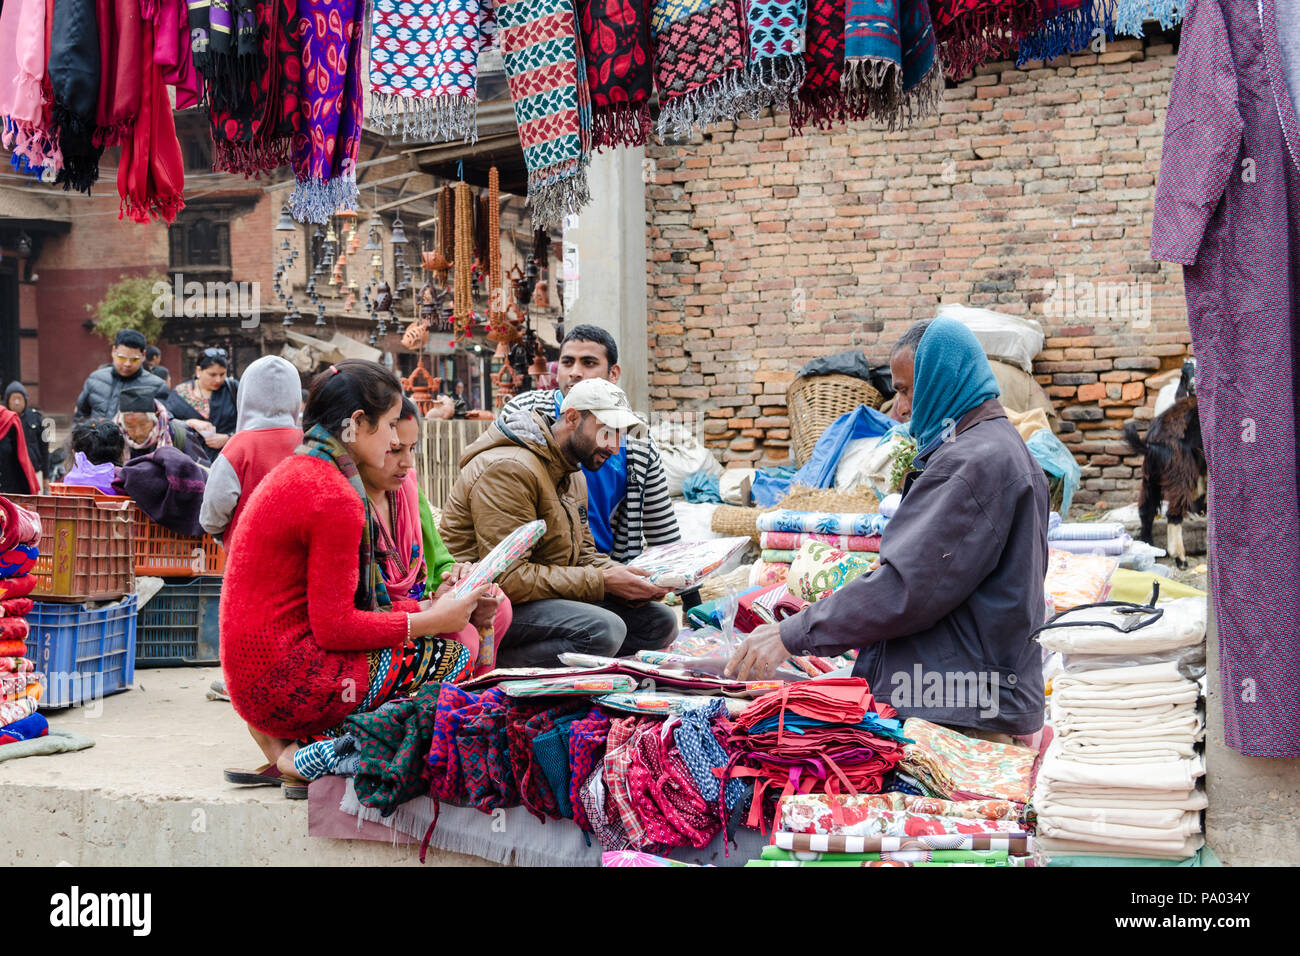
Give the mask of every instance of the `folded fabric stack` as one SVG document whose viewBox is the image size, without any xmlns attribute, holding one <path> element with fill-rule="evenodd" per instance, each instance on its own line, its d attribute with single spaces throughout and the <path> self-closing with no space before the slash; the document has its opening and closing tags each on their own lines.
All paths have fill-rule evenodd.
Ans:
<svg viewBox="0 0 1300 956">
<path fill-rule="evenodd" d="M 42 530 L 39 515 L 14 505 L 6 499 L 0 498 L 0 603 L 0 745 L 45 736 L 49 730 L 44 717 L 36 713 L 43 688 L 43 680 L 28 650 L 29 625 L 27 620 L 34 603 L 28 596 L 35 588 L 37 580 L 30 572 L 38 556 L 38 548 Z"/>
<path fill-rule="evenodd" d="M 1048 569 L 1045 579 L 1045 592 L 1054 612 L 1061 612 L 1083 605 L 1096 603 L 1105 600 L 1109 594 L 1111 577 L 1119 566 L 1119 559 L 1112 556 L 1088 554 L 1077 554 L 1055 548 L 1055 542 L 1049 542 Z"/>
<path fill-rule="evenodd" d="M 647 548 L 628 565 L 646 572 L 653 583 L 679 592 L 693 588 L 705 577 L 733 561 L 750 543 L 750 538 L 735 536 L 696 542 L 679 542 Z"/>
<path fill-rule="evenodd" d="M 1048 531 L 1049 548 L 1080 554 L 1123 555 L 1132 543 L 1132 537 L 1125 532 L 1124 525 L 1117 522 L 1068 522 L 1055 524 Z"/>
<path fill-rule="evenodd" d="M 1151 621 L 1126 632 L 1117 628 L 1135 617 L 1113 608 L 1079 608 L 1062 616 L 1038 637 L 1044 648 L 1063 653 L 1065 672 L 1052 680 L 1051 713 L 1057 735 L 1044 761 L 1034 796 L 1042 847 L 1051 856 L 1176 860 L 1194 857 L 1204 844 L 1200 814 L 1208 802 L 1197 782 L 1206 772 L 1199 746 L 1205 734 L 1200 646 L 1204 640 L 1207 610 L 1204 598 L 1182 598 L 1157 606 L 1161 614 L 1138 617 Z"/>
<path fill-rule="evenodd" d="M 755 788 L 747 825 L 762 829 L 775 814 L 764 806 L 766 797 L 787 796 L 796 793 L 835 793 L 843 789 L 859 793 L 880 793 L 885 776 L 901 761 L 905 739 L 894 708 L 874 698 L 866 682 L 860 678 L 826 678 L 788 685 L 753 702 L 736 718 L 735 727 L 727 742 L 728 760 L 724 778 L 753 778 Z"/>
<path fill-rule="evenodd" d="M 816 574 L 815 565 L 842 565 L 845 572 L 841 577 L 840 584 L 863 572 L 878 556 L 881 537 L 889 519 L 884 513 L 860 514 L 778 510 L 760 514 L 756 521 L 763 553 L 750 578 L 750 584 L 765 585 L 788 581 L 793 567 L 801 555 L 800 568 Z M 805 600 L 816 600 L 808 597 L 792 587 L 792 592 Z"/>
<path fill-rule="evenodd" d="M 774 853 L 766 849 L 761 859 L 747 864 L 757 866 L 796 865 L 977 865 L 1018 866 L 1028 865 L 1032 834 L 1021 819 L 1021 805 L 1005 800 L 953 801 L 894 793 L 873 795 L 813 793 L 784 796 L 777 809 Z M 931 859 L 940 852 L 948 856 Z"/>
<path fill-rule="evenodd" d="M 997 800 L 1008 801 L 1022 807 L 1029 802 L 1038 758 L 1038 751 L 1025 747 L 976 739 L 918 718 L 910 718 L 902 730 L 910 740 L 899 768 L 899 777 L 916 784 L 925 795 L 950 800 Z"/>
</svg>

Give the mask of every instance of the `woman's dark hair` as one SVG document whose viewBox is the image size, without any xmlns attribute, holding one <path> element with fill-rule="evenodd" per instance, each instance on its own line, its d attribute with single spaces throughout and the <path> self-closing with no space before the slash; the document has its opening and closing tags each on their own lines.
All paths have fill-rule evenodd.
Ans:
<svg viewBox="0 0 1300 956">
<path fill-rule="evenodd" d="M 303 426 L 305 431 L 319 424 L 337 438 L 341 436 L 345 424 L 358 409 L 373 427 L 403 394 L 399 380 L 389 369 L 373 361 L 358 359 L 349 359 L 338 362 L 317 375 L 312 381 L 303 415 Z"/>
<path fill-rule="evenodd" d="M 207 369 L 213 365 L 218 364 L 227 369 L 229 368 L 229 359 L 225 348 L 207 348 L 201 352 L 196 362 L 197 367 L 201 370 Z"/>
<path fill-rule="evenodd" d="M 418 422 L 421 417 L 418 408 L 409 397 L 403 395 L 402 402 L 402 409 L 398 417 L 398 421 L 414 420 Z"/>
<path fill-rule="evenodd" d="M 81 452 L 93 464 L 120 464 L 125 448 L 125 438 L 115 422 L 101 418 L 79 423 L 73 427 L 71 435 L 71 448 L 74 453 Z"/>
</svg>

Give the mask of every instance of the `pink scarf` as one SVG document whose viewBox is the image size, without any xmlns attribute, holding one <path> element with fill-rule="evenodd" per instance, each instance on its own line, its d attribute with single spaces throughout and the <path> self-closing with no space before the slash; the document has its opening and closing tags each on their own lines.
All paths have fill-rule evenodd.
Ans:
<svg viewBox="0 0 1300 956">
<path fill-rule="evenodd" d="M 48 54 L 45 29 L 46 7 L 44 0 L 9 0 L 0 14 L 0 63 L 6 66 L 0 70 L 0 117 L 8 117 L 13 125 L 4 127 L 3 146 L 26 158 L 32 167 L 56 165 L 61 165 L 57 144 L 44 126 L 42 86 L 45 79 Z"/>
<path fill-rule="evenodd" d="M 154 62 L 162 68 L 164 84 L 174 87 L 176 92 L 176 109 L 183 110 L 198 104 L 198 75 L 193 62 L 187 12 L 184 0 L 161 0 L 153 17 L 155 28 Z"/>
<path fill-rule="evenodd" d="M 413 470 L 407 474 L 402 487 L 388 496 L 392 506 L 393 534 L 392 538 L 382 524 L 378 524 L 376 542 L 383 548 L 379 558 L 388 592 L 394 598 L 404 598 L 427 574 L 419 512 L 417 475 Z"/>
</svg>

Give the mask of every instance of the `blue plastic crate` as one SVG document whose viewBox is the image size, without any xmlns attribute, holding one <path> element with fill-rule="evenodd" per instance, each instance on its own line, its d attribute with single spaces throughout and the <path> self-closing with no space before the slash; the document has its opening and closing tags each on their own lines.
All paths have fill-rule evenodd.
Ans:
<svg viewBox="0 0 1300 956">
<path fill-rule="evenodd" d="M 128 689 L 134 678 L 137 625 L 137 597 L 132 594 L 119 601 L 100 607 L 42 602 L 35 602 L 28 618 L 30 629 L 28 638 L 29 654 L 44 678 L 45 688 L 40 704 L 42 709 L 64 708 Z"/>
<path fill-rule="evenodd" d="M 199 665 L 214 665 L 219 663 L 219 605 L 222 582 L 220 577 L 203 576 L 189 579 L 168 581 L 154 597 L 140 610 L 138 636 L 136 646 L 136 665 L 140 667 Z"/>
</svg>

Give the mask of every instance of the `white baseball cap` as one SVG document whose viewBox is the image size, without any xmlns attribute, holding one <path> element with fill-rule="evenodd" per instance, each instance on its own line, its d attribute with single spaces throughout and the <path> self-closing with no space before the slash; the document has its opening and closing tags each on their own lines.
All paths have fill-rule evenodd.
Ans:
<svg viewBox="0 0 1300 956">
<path fill-rule="evenodd" d="M 561 414 L 570 409 L 591 412 L 607 427 L 639 434 L 646 428 L 645 422 L 634 413 L 624 391 L 613 383 L 601 378 L 590 378 L 579 382 L 571 387 L 561 406 Z"/>
</svg>

